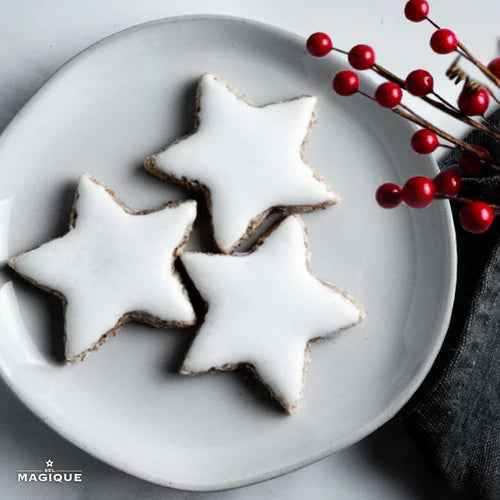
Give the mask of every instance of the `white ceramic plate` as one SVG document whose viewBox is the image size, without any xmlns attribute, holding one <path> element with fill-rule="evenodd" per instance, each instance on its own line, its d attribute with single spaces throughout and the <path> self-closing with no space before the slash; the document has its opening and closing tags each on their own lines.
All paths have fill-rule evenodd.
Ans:
<svg viewBox="0 0 500 500">
<path fill-rule="evenodd" d="M 309 230 L 314 272 L 357 296 L 369 314 L 365 323 L 313 348 L 303 405 L 295 417 L 282 414 L 258 385 L 233 372 L 193 378 L 175 374 L 192 332 L 159 330 L 133 323 L 121 329 L 117 337 L 83 363 L 67 366 L 57 361 L 62 339 L 62 317 L 58 300 L 17 279 L 3 267 L 0 280 L 0 366 L 3 377 L 24 402 L 47 423 L 81 448 L 125 471 L 160 484 L 191 490 L 223 489 L 252 483 L 296 469 L 361 439 L 393 416 L 416 390 L 435 359 L 448 323 L 454 293 L 456 264 L 454 235 L 448 206 L 441 201 L 421 211 L 379 209 L 373 198 L 377 185 L 386 180 L 402 181 L 413 174 L 435 175 L 434 160 L 413 154 L 408 145 L 412 128 L 394 115 L 359 97 L 344 99 L 334 96 L 329 82 L 346 61 L 332 57 L 319 60 L 305 54 L 303 39 L 273 27 L 240 19 L 204 16 L 168 19 L 141 25 L 108 38 L 80 54 L 55 74 L 17 116 L 0 139 L 0 258 L 27 250 L 66 231 L 77 175 L 88 171 L 116 191 L 134 210 L 187 196 L 181 189 L 170 187 L 140 169 L 143 159 L 193 127 L 195 85 L 202 72 L 215 72 L 260 104 L 308 93 L 319 96 L 319 117 L 306 152 L 310 160 L 343 198 L 341 206 L 303 216 Z M 199 232 L 189 244 L 192 248 L 200 245 Z M 364 79 L 364 89 L 373 92 L 373 84 Z"/>
</svg>

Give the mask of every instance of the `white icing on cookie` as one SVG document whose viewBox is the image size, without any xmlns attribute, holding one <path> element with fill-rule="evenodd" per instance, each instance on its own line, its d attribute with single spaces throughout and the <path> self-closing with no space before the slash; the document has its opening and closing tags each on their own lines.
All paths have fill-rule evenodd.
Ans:
<svg viewBox="0 0 500 500">
<path fill-rule="evenodd" d="M 300 402 L 307 359 L 309 341 L 329 336 L 335 332 L 353 325 L 363 319 L 364 313 L 354 299 L 339 289 L 317 279 L 309 271 L 309 255 L 303 223 L 298 216 L 289 216 L 268 235 L 260 246 L 249 254 L 215 255 L 199 253 L 184 253 L 181 259 L 194 284 L 208 305 L 206 317 L 189 350 L 181 369 L 182 374 L 197 374 L 215 369 L 234 369 L 240 364 L 250 364 L 288 413 L 294 412 Z"/>
<path fill-rule="evenodd" d="M 199 110 L 197 114 L 198 125 L 195 133 L 175 142 L 162 152 L 145 161 L 146 168 L 159 175 L 163 174 L 188 183 L 201 183 L 209 192 L 210 207 L 215 240 L 221 251 L 229 252 L 258 226 L 269 210 L 275 207 L 292 207 L 298 209 L 313 209 L 337 203 L 338 197 L 310 166 L 305 163 L 301 152 L 313 121 L 317 98 L 306 96 L 257 108 L 213 74 L 205 74 L 201 79 L 198 90 Z"/>
<path fill-rule="evenodd" d="M 196 201 L 188 201 L 134 214 L 105 188 L 89 176 L 85 175 L 80 177 L 73 213 L 74 225 L 66 235 L 42 245 L 36 249 L 9 259 L 10 266 L 33 283 L 62 295 L 66 303 L 65 311 L 66 355 L 68 359 L 79 357 L 98 342 L 102 335 L 116 328 L 124 315 L 134 313 L 153 324 L 163 322 L 183 326 L 192 325 L 197 320 L 186 292 L 173 267 L 174 259 L 186 240 L 196 215 Z"/>
</svg>

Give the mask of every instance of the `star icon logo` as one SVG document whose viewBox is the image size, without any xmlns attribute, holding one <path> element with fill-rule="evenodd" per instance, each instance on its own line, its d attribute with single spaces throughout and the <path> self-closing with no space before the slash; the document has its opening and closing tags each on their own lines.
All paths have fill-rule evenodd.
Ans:
<svg viewBox="0 0 500 500">
<path fill-rule="evenodd" d="M 49 461 L 48 459 L 45 463 L 47 468 L 49 468 L 53 467 L 53 463 L 54 463 L 53 461 L 49 459 Z"/>
</svg>

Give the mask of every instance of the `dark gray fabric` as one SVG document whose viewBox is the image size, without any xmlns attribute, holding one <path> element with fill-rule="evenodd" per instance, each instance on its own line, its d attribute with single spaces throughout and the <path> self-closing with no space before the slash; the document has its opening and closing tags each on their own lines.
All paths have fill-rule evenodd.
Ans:
<svg viewBox="0 0 500 500">
<path fill-rule="evenodd" d="M 500 225 L 499 216 L 487 233 L 473 236 L 462 229 L 458 221 L 459 204 L 453 207 L 458 246 L 458 283 L 452 319 L 443 347 L 433 368 L 421 388 L 406 407 L 403 420 L 408 431 L 434 468 L 445 477 L 452 490 L 466 493 L 466 498 L 486 500 L 500 500 Z M 492 174 L 484 179 L 465 178 L 463 196 L 500 203 L 500 174 Z M 483 145 L 500 159 L 498 144 L 482 134 L 474 132 L 466 139 L 469 143 Z M 454 152 L 442 162 L 442 167 L 457 163 L 457 154 Z M 500 110 L 490 120 L 500 126 Z"/>
</svg>

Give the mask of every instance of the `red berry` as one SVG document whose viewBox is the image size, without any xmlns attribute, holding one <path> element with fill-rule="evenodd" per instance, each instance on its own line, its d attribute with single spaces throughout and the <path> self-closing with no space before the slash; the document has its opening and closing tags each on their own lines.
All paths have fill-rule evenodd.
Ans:
<svg viewBox="0 0 500 500">
<path fill-rule="evenodd" d="M 458 41 L 455 33 L 448 29 L 442 28 L 434 32 L 430 40 L 430 45 L 434 52 L 441 54 L 447 54 L 455 51 L 458 45 Z"/>
<path fill-rule="evenodd" d="M 490 101 L 489 92 L 484 88 L 482 88 L 474 92 L 463 90 L 460 94 L 458 100 L 458 108 L 464 113 L 469 116 L 483 116 L 488 108 Z"/>
<path fill-rule="evenodd" d="M 371 68 L 375 63 L 375 52 L 370 46 L 361 44 L 355 46 L 349 51 L 348 56 L 348 61 L 352 67 L 358 70 L 366 70 Z"/>
<path fill-rule="evenodd" d="M 418 69 L 411 72 L 407 77 L 405 83 L 406 88 L 410 94 L 420 97 L 424 96 L 432 92 L 433 90 L 434 81 L 432 76 L 427 70 Z"/>
<path fill-rule="evenodd" d="M 401 102 L 402 98 L 402 90 L 400 86 L 392 82 L 385 82 L 379 86 L 376 90 L 375 95 L 375 100 L 382 106 L 386 108 L 394 108 Z"/>
<path fill-rule="evenodd" d="M 421 129 L 414 133 L 411 140 L 411 144 L 412 148 L 416 153 L 423 154 L 427 154 L 431 153 L 436 150 L 439 145 L 439 141 L 437 135 L 429 129 Z"/>
<path fill-rule="evenodd" d="M 499 58 L 493 59 L 488 65 L 488 69 L 498 78 L 500 78 L 500 56 Z"/>
<path fill-rule="evenodd" d="M 376 200 L 381 207 L 386 208 L 393 208 L 397 206 L 401 203 L 402 199 L 402 192 L 401 188 L 397 185 L 393 183 L 385 183 L 378 188 L 376 192 Z"/>
<path fill-rule="evenodd" d="M 409 179 L 404 186 L 402 192 L 402 197 L 406 204 L 414 208 L 422 208 L 428 206 L 433 200 L 435 196 L 435 186 L 432 180 L 426 177 L 421 176 L 417 176 Z"/>
<path fill-rule="evenodd" d="M 360 83 L 358 75 L 354 72 L 349 70 L 345 70 L 336 74 L 333 80 L 332 84 L 334 91 L 338 94 L 342 96 L 350 96 L 356 93 L 359 89 Z"/>
<path fill-rule="evenodd" d="M 464 175 L 471 176 L 481 175 L 484 171 L 486 165 L 482 159 L 478 156 L 471 152 L 467 150 L 463 150 L 459 163 L 460 170 Z M 478 151 L 490 157 L 490 154 L 488 150 L 481 146 L 474 145 L 473 148 Z"/>
<path fill-rule="evenodd" d="M 473 233 L 481 233 L 486 231 L 492 224 L 495 215 L 493 209 L 488 204 L 481 201 L 471 201 L 461 209 L 459 216 L 462 227 L 467 231 Z"/>
<path fill-rule="evenodd" d="M 317 32 L 309 36 L 306 43 L 306 48 L 309 53 L 313 56 L 318 57 L 324 57 L 331 51 L 333 46 L 330 37 L 325 33 L 321 32 Z"/>
<path fill-rule="evenodd" d="M 413 22 L 420 22 L 424 20 L 427 16 L 429 12 L 429 6 L 427 1 L 423 0 L 411 0 L 406 3 L 405 8 L 405 15 L 407 19 Z"/>
<path fill-rule="evenodd" d="M 452 170 L 441 171 L 434 179 L 434 182 L 436 189 L 437 194 L 453 197 L 457 195 L 460 192 L 462 183 L 460 173 Z"/>
</svg>

